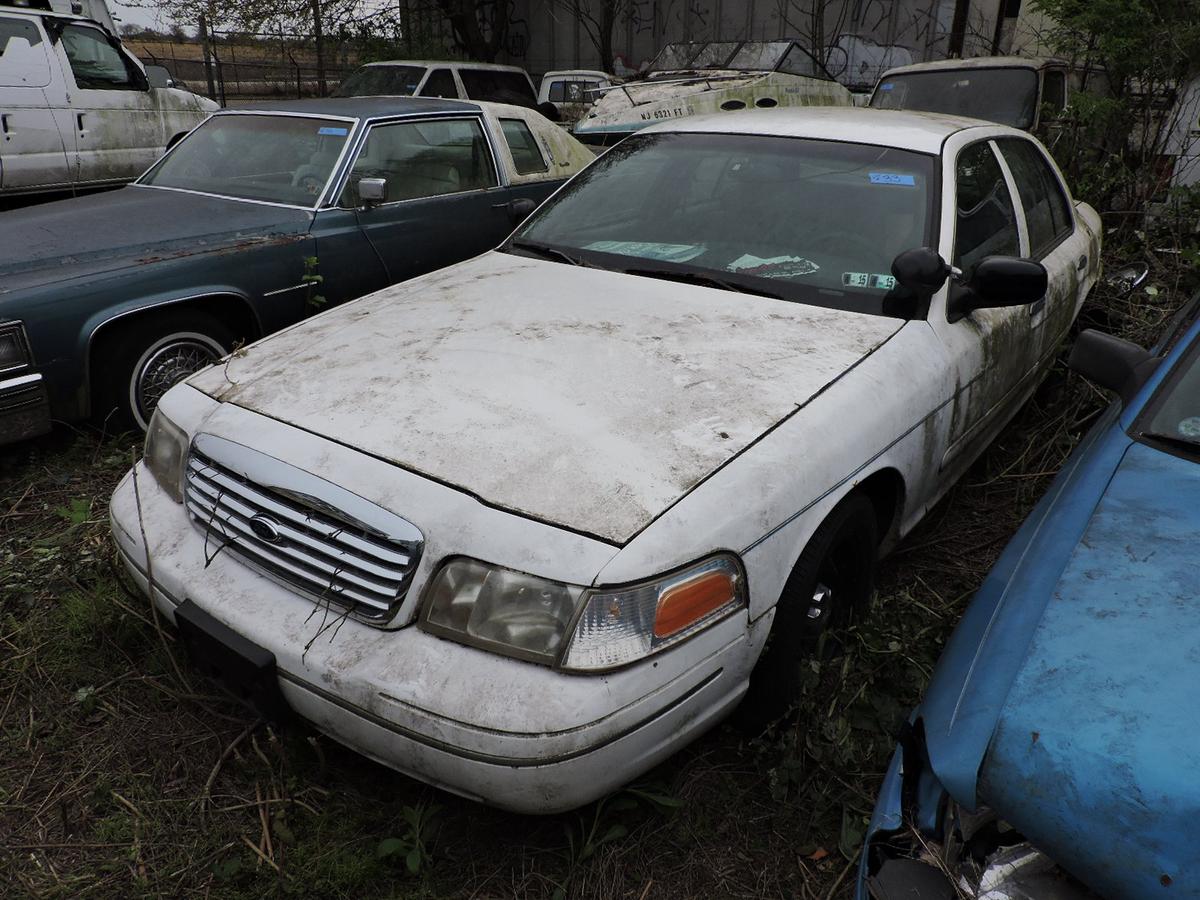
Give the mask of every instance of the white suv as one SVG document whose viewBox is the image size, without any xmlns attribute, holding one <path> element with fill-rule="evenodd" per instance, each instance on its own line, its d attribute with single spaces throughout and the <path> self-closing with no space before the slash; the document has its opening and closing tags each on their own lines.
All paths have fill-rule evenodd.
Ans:
<svg viewBox="0 0 1200 900">
<path fill-rule="evenodd" d="M 139 61 L 94 20 L 39 10 L 0 6 L 0 195 L 104 186 L 132 180 L 148 168 L 171 142 L 204 120 L 218 105 L 180 88 L 152 88 Z"/>
</svg>

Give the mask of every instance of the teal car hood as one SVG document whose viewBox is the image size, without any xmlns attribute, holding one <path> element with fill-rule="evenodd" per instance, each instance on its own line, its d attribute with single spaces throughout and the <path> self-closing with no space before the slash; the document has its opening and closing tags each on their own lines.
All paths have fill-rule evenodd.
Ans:
<svg viewBox="0 0 1200 900">
<path fill-rule="evenodd" d="M 235 252 L 255 244 L 306 235 L 314 217 L 312 211 L 164 189 L 130 186 L 121 189 L 5 212 L 0 219 L 0 297 L 22 289 L 195 254 Z"/>
</svg>

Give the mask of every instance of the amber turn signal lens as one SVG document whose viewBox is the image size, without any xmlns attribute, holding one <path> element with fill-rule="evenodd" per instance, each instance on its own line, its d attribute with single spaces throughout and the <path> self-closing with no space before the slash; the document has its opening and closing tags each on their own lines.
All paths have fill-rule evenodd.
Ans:
<svg viewBox="0 0 1200 900">
<path fill-rule="evenodd" d="M 737 597 L 736 575 L 725 571 L 709 571 L 681 584 L 670 587 L 662 595 L 657 604 L 654 628 L 655 638 L 666 638 L 688 627 Z"/>
</svg>

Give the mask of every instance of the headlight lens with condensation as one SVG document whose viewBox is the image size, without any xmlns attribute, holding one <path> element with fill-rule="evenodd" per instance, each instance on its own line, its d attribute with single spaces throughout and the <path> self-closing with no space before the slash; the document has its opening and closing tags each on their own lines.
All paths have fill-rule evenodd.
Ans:
<svg viewBox="0 0 1200 900">
<path fill-rule="evenodd" d="M 422 624 L 425 630 L 457 641 L 530 661 L 554 664 L 584 589 L 460 557 L 444 565 L 435 577 L 428 594 Z"/>
<path fill-rule="evenodd" d="M 161 488 L 177 503 L 183 503 L 183 473 L 189 443 L 187 435 L 156 407 L 147 430 L 144 452 L 144 460 L 147 467 Z"/>
<path fill-rule="evenodd" d="M 615 590 L 590 591 L 562 664 L 563 669 L 577 671 L 599 671 L 628 664 L 676 643 L 745 606 L 745 580 L 739 565 L 733 557 L 723 554 L 654 581 Z"/>
</svg>

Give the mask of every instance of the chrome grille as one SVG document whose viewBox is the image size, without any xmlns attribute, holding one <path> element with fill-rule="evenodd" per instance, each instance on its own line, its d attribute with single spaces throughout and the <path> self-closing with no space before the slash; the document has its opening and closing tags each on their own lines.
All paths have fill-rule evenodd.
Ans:
<svg viewBox="0 0 1200 900">
<path fill-rule="evenodd" d="M 280 583 L 313 600 L 346 608 L 356 617 L 379 622 L 390 618 L 406 594 L 423 545 L 421 533 L 408 521 L 340 487 L 232 441 L 203 434 L 194 439 L 187 463 L 185 502 L 194 522 L 208 537 L 207 555 L 227 551 Z"/>
</svg>

